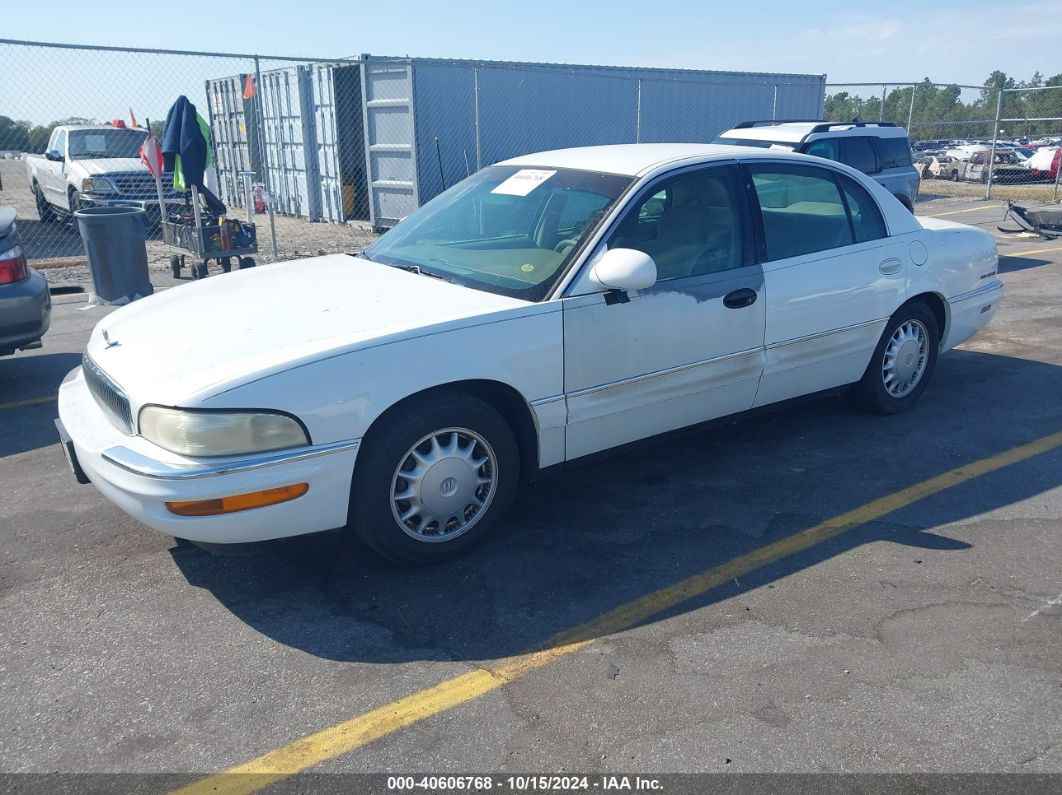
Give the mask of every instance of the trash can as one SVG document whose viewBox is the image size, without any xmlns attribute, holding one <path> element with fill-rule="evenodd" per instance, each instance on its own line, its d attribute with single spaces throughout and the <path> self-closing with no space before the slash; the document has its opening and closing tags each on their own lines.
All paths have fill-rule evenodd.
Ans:
<svg viewBox="0 0 1062 795">
<path fill-rule="evenodd" d="M 74 212 L 84 246 L 96 296 L 100 303 L 125 303 L 152 294 L 153 290 L 148 273 L 144 215 L 144 209 L 128 207 L 87 207 Z"/>
</svg>

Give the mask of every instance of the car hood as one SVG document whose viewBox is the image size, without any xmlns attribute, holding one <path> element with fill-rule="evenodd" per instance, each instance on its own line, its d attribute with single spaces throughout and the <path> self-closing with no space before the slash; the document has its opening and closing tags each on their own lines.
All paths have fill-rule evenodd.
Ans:
<svg viewBox="0 0 1062 795">
<path fill-rule="evenodd" d="M 189 406 L 233 387 L 322 357 L 436 331 L 501 312 L 535 308 L 536 304 L 464 287 L 343 254 L 338 254 L 236 271 L 160 292 L 119 309 L 96 325 L 86 352 L 128 394 L 135 407 L 145 402 Z"/>
<path fill-rule="evenodd" d="M 101 176 L 111 174 L 131 172 L 141 172 L 148 173 L 146 167 L 139 158 L 101 158 L 99 159 L 80 159 L 68 161 L 70 164 L 78 169 L 86 176 Z"/>
</svg>

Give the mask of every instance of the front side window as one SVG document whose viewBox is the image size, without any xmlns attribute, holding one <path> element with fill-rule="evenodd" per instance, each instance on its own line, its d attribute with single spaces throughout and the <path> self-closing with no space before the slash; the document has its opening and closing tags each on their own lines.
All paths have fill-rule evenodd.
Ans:
<svg viewBox="0 0 1062 795">
<path fill-rule="evenodd" d="M 840 155 L 838 139 L 834 138 L 832 139 L 820 139 L 807 144 L 803 150 L 804 153 L 835 161 L 840 161 Z"/>
<path fill-rule="evenodd" d="M 864 173 L 871 174 L 880 171 L 872 142 L 866 137 L 847 137 L 841 139 L 841 152 L 840 161 Z"/>
<path fill-rule="evenodd" d="M 652 193 L 637 200 L 621 221 L 608 242 L 610 248 L 633 248 L 649 254 L 657 265 L 658 282 L 729 270 L 744 265 L 746 221 L 740 196 L 735 186 L 734 173 L 732 167 L 716 167 L 685 173 L 669 178 L 650 189 Z"/>
<path fill-rule="evenodd" d="M 791 165 L 751 164 L 749 168 L 760 205 L 769 260 L 779 260 L 850 245 L 855 242 L 843 199 L 832 171 L 805 165 Z"/>
<path fill-rule="evenodd" d="M 632 182 L 630 177 L 582 170 L 493 166 L 480 171 L 426 203 L 359 255 L 383 264 L 415 270 L 473 288 L 529 300 L 539 300 L 546 295 L 582 243 Z"/>
</svg>

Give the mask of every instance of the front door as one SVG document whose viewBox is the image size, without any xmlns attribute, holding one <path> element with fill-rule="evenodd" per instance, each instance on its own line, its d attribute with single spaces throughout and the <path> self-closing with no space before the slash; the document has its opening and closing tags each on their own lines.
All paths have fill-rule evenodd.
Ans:
<svg viewBox="0 0 1062 795">
<path fill-rule="evenodd" d="M 748 202 L 733 164 L 691 169 L 656 182 L 641 191 L 600 248 L 636 248 L 654 257 L 659 279 L 653 287 L 621 296 L 593 293 L 564 298 L 565 386 L 568 410 L 567 455 L 570 459 L 752 407 L 763 364 L 765 305 L 762 270 L 754 261 Z"/>
</svg>

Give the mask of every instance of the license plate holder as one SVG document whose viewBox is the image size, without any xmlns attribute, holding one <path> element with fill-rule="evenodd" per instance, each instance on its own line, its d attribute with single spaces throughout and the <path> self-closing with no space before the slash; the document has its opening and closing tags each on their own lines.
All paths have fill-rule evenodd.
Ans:
<svg viewBox="0 0 1062 795">
<path fill-rule="evenodd" d="M 76 480 L 80 484 L 89 484 L 90 480 L 85 473 L 78 460 L 74 445 L 61 420 L 56 419 L 55 422 L 63 452 L 70 469 Z"/>
</svg>

